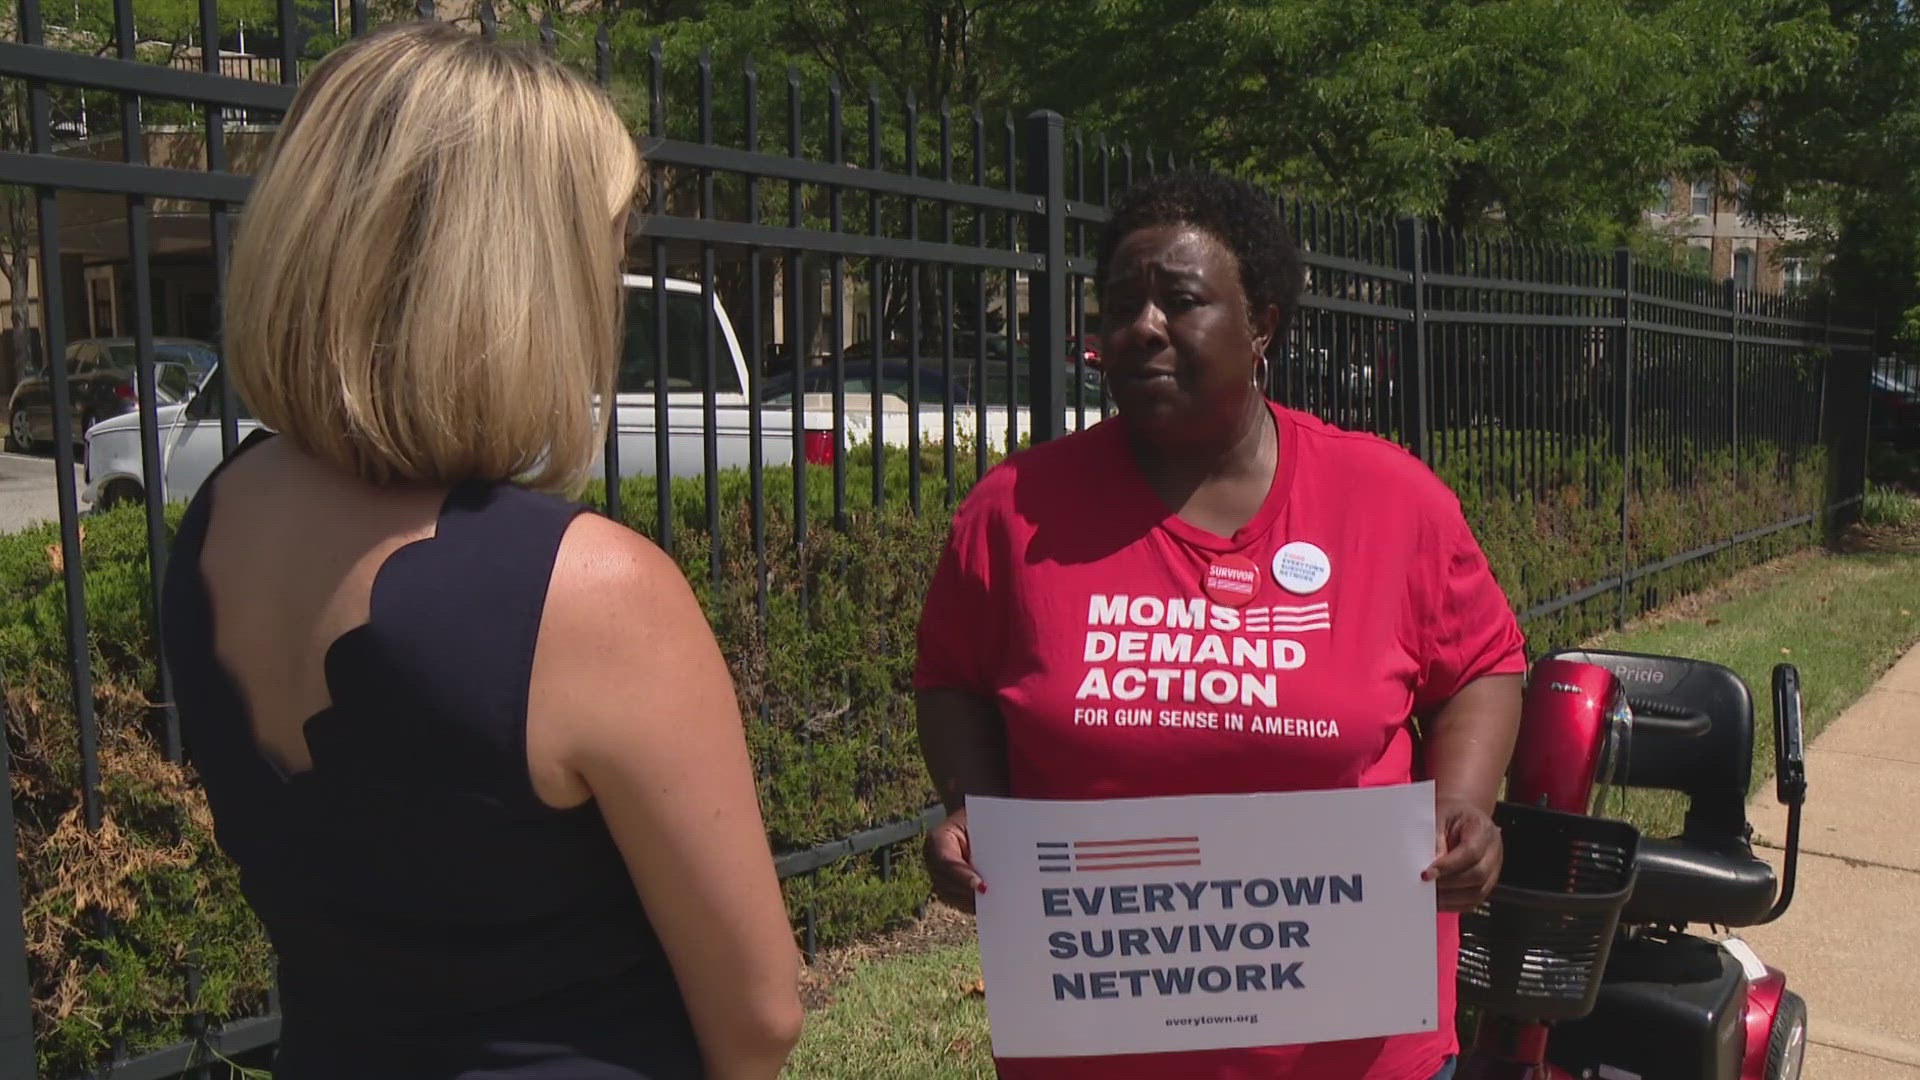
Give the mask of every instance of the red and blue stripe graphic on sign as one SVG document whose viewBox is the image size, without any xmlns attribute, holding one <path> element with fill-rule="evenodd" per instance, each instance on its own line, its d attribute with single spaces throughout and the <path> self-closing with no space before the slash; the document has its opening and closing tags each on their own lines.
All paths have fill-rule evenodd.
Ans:
<svg viewBox="0 0 1920 1080">
<path fill-rule="evenodd" d="M 1039 869 L 1048 872 L 1084 872 L 1196 866 L 1201 865 L 1199 837 L 1187 836 L 1125 839 L 1036 842 Z"/>
</svg>

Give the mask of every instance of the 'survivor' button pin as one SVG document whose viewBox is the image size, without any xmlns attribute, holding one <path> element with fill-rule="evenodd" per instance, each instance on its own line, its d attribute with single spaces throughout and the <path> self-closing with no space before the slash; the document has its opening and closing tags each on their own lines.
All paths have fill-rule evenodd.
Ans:
<svg viewBox="0 0 1920 1080">
<path fill-rule="evenodd" d="M 1238 608 L 1250 602 L 1259 591 L 1260 577 L 1258 568 L 1252 560 L 1240 555 L 1223 555 L 1209 563 L 1203 579 L 1203 590 L 1211 601 L 1222 606 Z"/>
</svg>

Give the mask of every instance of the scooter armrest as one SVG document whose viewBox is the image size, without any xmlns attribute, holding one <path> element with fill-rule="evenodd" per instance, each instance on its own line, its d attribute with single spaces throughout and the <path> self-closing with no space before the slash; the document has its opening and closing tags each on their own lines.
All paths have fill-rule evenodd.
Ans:
<svg viewBox="0 0 1920 1080">
<path fill-rule="evenodd" d="M 1657 731 L 1677 738 L 1696 738 L 1706 736 L 1712 729 L 1712 718 L 1703 711 L 1663 700 L 1630 694 L 1627 701 L 1633 712 L 1633 722 L 1637 731 Z"/>
</svg>

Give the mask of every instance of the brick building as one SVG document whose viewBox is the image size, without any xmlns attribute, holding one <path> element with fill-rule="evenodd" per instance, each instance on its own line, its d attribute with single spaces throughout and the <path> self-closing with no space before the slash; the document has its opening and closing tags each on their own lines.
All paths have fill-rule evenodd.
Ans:
<svg viewBox="0 0 1920 1080">
<path fill-rule="evenodd" d="M 1809 287 L 1818 275 L 1817 260 L 1785 254 L 1785 245 L 1805 238 L 1806 233 L 1791 224 L 1779 225 L 1749 217 L 1742 206 L 1745 184 L 1733 176 L 1704 179 L 1673 177 L 1662 181 L 1653 207 L 1647 212 L 1650 225 L 1687 247 L 1692 267 L 1718 281 L 1733 280 L 1738 288 L 1773 293 L 1792 292 Z"/>
</svg>

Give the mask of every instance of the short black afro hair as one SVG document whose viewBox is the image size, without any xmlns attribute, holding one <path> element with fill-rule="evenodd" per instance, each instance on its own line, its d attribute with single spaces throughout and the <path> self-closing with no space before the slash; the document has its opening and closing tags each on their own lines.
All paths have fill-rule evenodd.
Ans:
<svg viewBox="0 0 1920 1080">
<path fill-rule="evenodd" d="M 1303 283 L 1303 267 L 1300 253 L 1273 198 L 1249 183 L 1212 174 L 1183 171 L 1154 177 L 1123 192 L 1113 203 L 1097 247 L 1096 290 L 1104 289 L 1112 255 L 1125 237 L 1142 229 L 1181 224 L 1204 230 L 1225 245 L 1239 265 L 1241 281 L 1251 311 L 1277 305 L 1282 328 L 1294 312 Z"/>
</svg>

